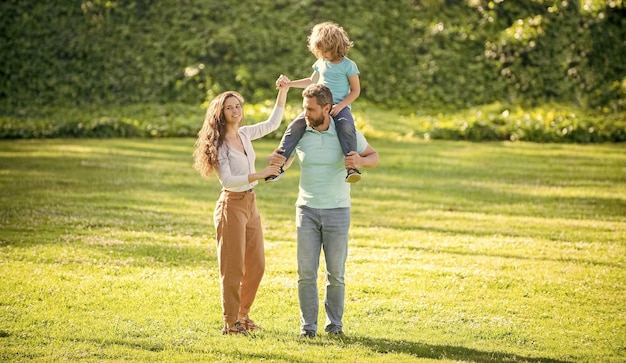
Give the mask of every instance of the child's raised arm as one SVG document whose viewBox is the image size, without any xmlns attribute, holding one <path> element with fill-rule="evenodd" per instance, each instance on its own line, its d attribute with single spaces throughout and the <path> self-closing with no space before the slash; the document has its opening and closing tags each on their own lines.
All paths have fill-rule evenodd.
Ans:
<svg viewBox="0 0 626 363">
<path fill-rule="evenodd" d="M 290 87 L 305 88 L 308 86 L 312 84 L 316 84 L 318 82 L 319 78 L 319 73 L 317 72 L 313 72 L 313 74 L 309 77 L 297 80 L 291 81 L 289 81 L 287 77 L 287 83 Z"/>
</svg>

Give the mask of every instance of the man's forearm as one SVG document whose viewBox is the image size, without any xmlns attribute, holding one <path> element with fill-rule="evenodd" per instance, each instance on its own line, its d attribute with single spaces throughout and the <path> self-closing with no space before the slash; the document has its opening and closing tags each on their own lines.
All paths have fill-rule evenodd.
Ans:
<svg viewBox="0 0 626 363">
<path fill-rule="evenodd" d="M 369 168 L 373 168 L 373 167 L 377 166 L 379 158 L 378 152 L 374 152 L 365 156 L 361 156 L 361 161 L 362 167 Z"/>
<path fill-rule="evenodd" d="M 362 168 L 360 167 L 371 168 L 377 166 L 379 158 L 378 154 L 370 145 L 360 154 L 352 150 L 345 158 L 345 167 L 349 169 L 352 168 Z"/>
</svg>

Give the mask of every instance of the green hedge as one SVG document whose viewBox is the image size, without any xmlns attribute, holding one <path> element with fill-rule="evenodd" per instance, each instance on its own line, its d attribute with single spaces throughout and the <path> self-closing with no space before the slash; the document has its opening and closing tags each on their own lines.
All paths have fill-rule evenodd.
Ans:
<svg viewBox="0 0 626 363">
<path fill-rule="evenodd" d="M 20 116 L 0 116 L 0 139 L 49 138 L 96 138 L 119 137 L 186 137 L 195 135 L 203 122 L 202 118 L 204 111 L 201 107 L 182 104 L 143 104 L 136 105 L 96 108 L 78 107 L 74 108 L 62 107 L 45 107 L 35 110 L 21 110 Z"/>
<path fill-rule="evenodd" d="M 618 114 L 602 114 L 589 112 L 577 107 L 556 104 L 530 108 L 512 107 L 496 103 L 490 105 L 469 108 L 462 111 L 429 115 L 402 115 L 396 112 L 365 104 L 356 109 L 354 113 L 358 128 L 370 138 L 391 139 L 401 137 L 432 139 L 483 141 L 507 140 L 511 141 L 588 143 L 597 142 L 626 142 L 626 120 Z M 146 104 L 103 108 L 80 108 L 46 107 L 30 112 L 23 111 L 20 117 L 0 116 L 0 139 L 50 138 L 165 137 L 195 137 L 203 121 L 204 108 L 185 104 Z M 266 119 L 273 105 L 270 101 L 258 104 L 246 104 L 245 109 L 246 123 L 255 123 Z M 287 105 L 283 126 L 269 136 L 279 140 L 288 122 L 300 113 L 301 108 Z"/>
<path fill-rule="evenodd" d="M 36 0 L 4 0 L 0 7 L 0 114 L 20 119 L 18 109 L 50 105 L 97 105 L 180 102 L 199 105 L 209 96 L 227 89 L 237 89 L 247 98 L 273 98 L 273 81 L 282 72 L 295 79 L 309 75 L 313 58 L 306 48 L 306 38 L 313 24 L 327 20 L 336 21 L 346 28 L 355 44 L 350 54 L 360 67 L 363 90 L 362 100 L 414 109 L 439 109 L 462 108 L 495 102 L 537 104 L 548 101 L 574 103 L 583 107 L 605 108 L 612 112 L 623 112 L 625 95 L 625 62 L 626 16 L 622 1 L 500 0 L 408 0 L 382 1 L 360 0 L 258 0 L 234 1 L 200 0 L 160 1 L 134 0 L 124 1 L 104 0 L 47 2 Z"/>
<path fill-rule="evenodd" d="M 469 109 L 461 114 L 430 116 L 417 121 L 415 131 L 425 134 L 425 138 L 455 140 L 482 141 L 525 141 L 545 143 L 583 143 L 622 142 L 626 141 L 626 119 L 620 115 L 616 114 L 605 115 L 584 113 L 579 109 L 569 109 L 562 106 L 538 107 L 529 110 L 516 107 L 497 106 Z"/>
</svg>

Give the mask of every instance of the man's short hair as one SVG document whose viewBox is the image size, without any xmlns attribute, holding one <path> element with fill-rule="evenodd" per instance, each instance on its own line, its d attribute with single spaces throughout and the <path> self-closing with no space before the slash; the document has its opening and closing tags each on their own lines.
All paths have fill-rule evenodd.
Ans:
<svg viewBox="0 0 626 363">
<path fill-rule="evenodd" d="M 322 84 L 311 84 L 302 91 L 302 96 L 308 98 L 316 98 L 319 105 L 323 107 L 327 105 L 332 105 L 333 101 L 332 93 L 328 87 Z"/>
</svg>

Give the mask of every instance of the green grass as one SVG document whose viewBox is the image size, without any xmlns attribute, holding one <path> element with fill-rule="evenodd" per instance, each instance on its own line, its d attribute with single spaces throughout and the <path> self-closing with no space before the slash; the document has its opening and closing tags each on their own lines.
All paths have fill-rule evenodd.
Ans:
<svg viewBox="0 0 626 363">
<path fill-rule="evenodd" d="M 387 137 L 369 139 L 381 156 L 380 167 L 364 172 L 364 180 L 353 187 L 353 216 L 347 275 L 345 338 L 336 340 L 323 334 L 309 342 L 296 339 L 299 326 L 293 216 L 299 170 L 293 167 L 281 181 L 256 187 L 265 230 L 267 269 L 251 316 L 266 329 L 252 337 L 225 337 L 221 335 L 221 312 L 212 212 L 219 189 L 216 179 L 202 179 L 192 168 L 193 139 L 22 140 L 0 141 L 0 361 L 152 361 L 157 362 L 220 361 L 312 362 L 335 361 L 360 362 L 497 362 L 618 362 L 626 360 L 626 146 L 622 144 L 591 145 L 430 141 Z M 275 139 L 255 142 L 260 166 L 276 143 Z"/>
</svg>

